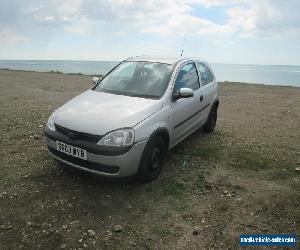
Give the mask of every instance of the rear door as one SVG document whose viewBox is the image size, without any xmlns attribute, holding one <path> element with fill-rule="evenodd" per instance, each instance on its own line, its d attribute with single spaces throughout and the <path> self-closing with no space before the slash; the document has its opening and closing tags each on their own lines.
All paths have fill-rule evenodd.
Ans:
<svg viewBox="0 0 300 250">
<path fill-rule="evenodd" d="M 174 142 L 178 141 L 185 137 L 199 122 L 199 111 L 201 108 L 201 103 L 200 99 L 201 93 L 200 84 L 197 70 L 194 62 L 189 62 L 181 67 L 178 72 L 176 78 L 173 93 L 178 92 L 180 88 L 191 88 L 194 92 L 194 96 L 189 98 L 182 98 L 177 100 L 173 100 L 171 104 L 172 110 L 172 118 L 173 134 Z"/>
</svg>

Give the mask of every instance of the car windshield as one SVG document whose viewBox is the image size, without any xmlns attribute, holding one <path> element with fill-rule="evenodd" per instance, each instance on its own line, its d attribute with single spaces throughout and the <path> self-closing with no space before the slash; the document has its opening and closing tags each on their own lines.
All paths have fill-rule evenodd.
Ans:
<svg viewBox="0 0 300 250">
<path fill-rule="evenodd" d="M 172 67 L 171 65 L 162 63 L 144 62 L 124 62 L 119 65 L 111 72 L 104 78 L 101 81 L 94 89 L 95 91 L 132 96 L 151 98 L 160 98 L 164 93 L 171 75 Z"/>
</svg>

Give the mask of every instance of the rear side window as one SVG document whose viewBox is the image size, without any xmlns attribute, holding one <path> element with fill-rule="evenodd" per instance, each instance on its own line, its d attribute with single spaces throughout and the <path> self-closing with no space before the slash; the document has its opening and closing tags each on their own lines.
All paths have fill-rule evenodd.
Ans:
<svg viewBox="0 0 300 250">
<path fill-rule="evenodd" d="M 204 86 L 208 84 L 214 80 L 214 78 L 212 74 L 206 65 L 202 63 L 197 63 L 198 70 L 200 74 L 202 83 L 203 87 Z"/>
<path fill-rule="evenodd" d="M 181 88 L 190 88 L 194 90 L 198 89 L 200 86 L 197 71 L 195 67 L 194 63 L 190 63 L 182 67 L 178 73 L 175 84 L 174 91 L 176 92 Z"/>
</svg>

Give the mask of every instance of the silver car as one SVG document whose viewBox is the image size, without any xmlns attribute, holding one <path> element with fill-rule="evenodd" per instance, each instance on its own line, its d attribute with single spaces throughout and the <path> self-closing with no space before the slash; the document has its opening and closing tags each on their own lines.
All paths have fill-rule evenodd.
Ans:
<svg viewBox="0 0 300 250">
<path fill-rule="evenodd" d="M 50 153 L 57 160 L 78 169 L 95 174 L 112 177 L 124 177 L 133 175 L 143 181 L 151 181 L 158 177 L 162 169 L 164 157 L 166 152 L 196 130 L 202 127 L 204 131 L 209 133 L 213 131 L 216 124 L 219 101 L 217 90 L 217 83 L 210 65 L 204 61 L 192 58 L 183 59 L 141 56 L 130 58 L 120 63 L 101 79 L 93 78 L 94 83 L 93 87 L 69 101 L 58 109 L 50 116 L 45 131 L 46 142 Z"/>
</svg>

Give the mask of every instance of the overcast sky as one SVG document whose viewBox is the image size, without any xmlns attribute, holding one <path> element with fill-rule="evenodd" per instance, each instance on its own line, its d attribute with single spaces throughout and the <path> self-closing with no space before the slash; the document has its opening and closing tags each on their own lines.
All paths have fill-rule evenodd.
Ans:
<svg viewBox="0 0 300 250">
<path fill-rule="evenodd" d="M 187 1 L 167 0 L 117 0 L 113 1 L 97 0 L 0 0 L 0 59 L 33 59 L 100 60 L 120 60 L 133 55 L 149 54 L 162 55 L 180 55 L 183 39 L 186 34 L 184 56 L 194 56 L 203 58 L 210 62 L 231 63 L 276 64 L 300 64 L 300 0 L 191 0 Z"/>
</svg>

